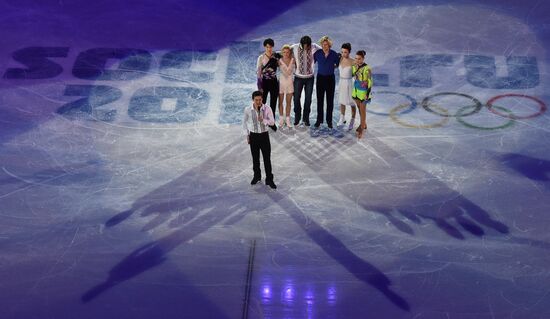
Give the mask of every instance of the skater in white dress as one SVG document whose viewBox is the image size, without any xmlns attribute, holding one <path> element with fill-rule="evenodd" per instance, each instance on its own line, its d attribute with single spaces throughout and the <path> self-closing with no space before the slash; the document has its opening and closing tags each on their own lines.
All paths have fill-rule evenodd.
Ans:
<svg viewBox="0 0 550 319">
<path fill-rule="evenodd" d="M 284 45 L 282 48 L 282 57 L 279 61 L 280 74 L 279 81 L 279 111 L 280 125 L 281 129 L 285 123 L 286 118 L 286 125 L 288 128 L 292 128 L 290 120 L 290 116 L 291 104 L 293 96 L 294 90 L 294 83 L 293 76 L 295 69 L 295 61 L 292 55 L 291 49 L 289 45 Z M 286 102 L 285 114 L 283 114 L 283 102 Z"/>
<path fill-rule="evenodd" d="M 340 114 L 340 118 L 337 126 L 341 127 L 346 124 L 345 115 L 346 106 L 351 106 L 351 118 L 349 126 L 350 131 L 354 125 L 356 110 L 355 102 L 352 97 L 353 85 L 352 66 L 354 62 L 354 59 L 350 58 L 351 47 L 351 43 L 344 43 L 341 48 L 341 58 L 339 66 L 339 94 Z"/>
</svg>

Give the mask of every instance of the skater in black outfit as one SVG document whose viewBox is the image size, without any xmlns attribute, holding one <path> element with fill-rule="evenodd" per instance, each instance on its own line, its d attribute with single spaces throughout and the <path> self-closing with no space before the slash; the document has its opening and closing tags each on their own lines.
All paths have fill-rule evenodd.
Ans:
<svg viewBox="0 0 550 319">
<path fill-rule="evenodd" d="M 250 184 L 254 185 L 261 180 L 260 159 L 260 151 L 262 155 L 266 175 L 265 184 L 269 186 L 273 189 L 277 188 L 273 180 L 272 168 L 270 158 L 271 148 L 268 130 L 268 126 L 274 125 L 275 121 L 272 110 L 262 102 L 262 92 L 256 90 L 252 95 L 253 102 L 251 106 L 247 106 L 244 110 L 243 125 L 243 130 L 247 137 L 247 142 L 250 146 L 253 162 L 253 168 L 254 176 Z"/>
<path fill-rule="evenodd" d="M 272 109 L 272 113 L 275 114 L 276 105 L 279 93 L 279 83 L 276 74 L 278 66 L 278 62 L 279 54 L 273 53 L 274 41 L 269 38 L 264 40 L 263 44 L 266 51 L 258 57 L 257 66 L 258 89 L 262 92 L 262 103 L 266 105 L 268 93 L 270 96 L 269 105 Z M 275 131 L 276 129 L 275 123 L 271 126 Z"/>
</svg>

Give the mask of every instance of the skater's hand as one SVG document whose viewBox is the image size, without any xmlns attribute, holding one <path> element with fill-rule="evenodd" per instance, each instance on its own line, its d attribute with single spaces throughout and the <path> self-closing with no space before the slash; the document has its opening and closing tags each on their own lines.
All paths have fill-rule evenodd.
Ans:
<svg viewBox="0 0 550 319">
<path fill-rule="evenodd" d="M 261 111 L 258 116 L 258 120 L 259 122 L 263 122 L 263 117 L 261 113 Z"/>
</svg>

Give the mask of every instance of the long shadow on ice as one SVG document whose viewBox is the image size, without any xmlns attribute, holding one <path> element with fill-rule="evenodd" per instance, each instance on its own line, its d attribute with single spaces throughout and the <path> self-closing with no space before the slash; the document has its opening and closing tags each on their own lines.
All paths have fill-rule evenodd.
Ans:
<svg viewBox="0 0 550 319">
<path fill-rule="evenodd" d="M 548 207 L 550 203 L 548 192 L 550 192 L 550 161 L 521 154 L 515 153 L 494 153 L 491 154 L 494 159 L 498 169 L 501 170 L 503 166 L 507 168 L 513 172 L 531 180 L 541 194 L 537 200 L 537 204 L 541 207 Z M 508 236 L 505 240 L 511 243 L 548 250 L 550 250 L 550 243 L 532 238 L 536 236 L 536 234 L 529 233 L 529 237 Z M 547 213 L 544 209 L 538 212 L 543 215 Z M 531 210 L 534 208 L 526 208 Z"/>
<path fill-rule="evenodd" d="M 130 210 L 119 213 L 105 223 L 107 227 L 115 226 L 137 213 L 142 217 L 153 218 L 143 227 L 144 231 L 164 225 L 171 229 L 176 229 L 167 235 L 142 246 L 133 251 L 110 270 L 108 277 L 105 281 L 86 292 L 82 297 L 82 302 L 89 302 L 107 290 L 142 273 L 162 264 L 167 258 L 167 254 L 180 245 L 206 231 L 213 226 L 234 223 L 245 216 L 245 212 L 255 209 L 245 204 L 252 201 L 246 201 L 246 191 L 239 191 L 220 182 L 221 177 L 217 176 L 216 164 L 229 159 L 234 159 L 238 153 L 242 152 L 242 148 L 231 144 L 213 157 L 187 173 L 156 189 L 136 201 Z"/>
<path fill-rule="evenodd" d="M 248 153 L 239 140 L 224 149 L 194 169 L 137 200 L 129 210 L 119 213 L 106 222 L 107 227 L 112 227 L 137 214 L 143 217 L 155 216 L 144 226 L 144 231 L 165 225 L 175 230 L 169 234 L 140 247 L 132 252 L 110 270 L 108 277 L 105 281 L 87 291 L 82 297 L 82 302 L 89 302 L 107 290 L 137 276 L 162 264 L 167 258 L 168 253 L 184 243 L 216 226 L 234 224 L 252 211 L 262 211 L 276 203 L 297 223 L 304 233 L 323 249 L 328 255 L 345 268 L 358 279 L 376 288 L 398 307 L 408 311 L 410 307 L 407 301 L 389 288 L 391 281 L 384 273 L 352 252 L 334 235 L 312 220 L 283 193 L 269 190 L 265 192 L 271 200 L 267 200 L 263 195 L 239 184 L 235 186 L 220 182 L 223 178 L 220 170 L 227 170 L 227 163 L 236 163 L 241 160 L 243 151 Z"/>
<path fill-rule="evenodd" d="M 312 146 L 280 134 L 279 140 L 299 159 L 314 171 L 326 183 L 346 197 L 366 210 L 384 215 L 398 230 L 413 236 L 414 230 L 409 223 L 420 224 L 429 221 L 453 238 L 464 239 L 464 231 L 477 236 L 483 236 L 488 228 L 504 234 L 510 232 L 506 225 L 494 219 L 483 209 L 449 187 L 435 176 L 407 162 L 395 151 L 375 137 L 369 134 L 363 143 L 357 143 L 353 138 L 331 139 L 316 139 Z"/>
<path fill-rule="evenodd" d="M 314 242 L 328 255 L 340 264 L 354 276 L 361 281 L 372 286 L 378 290 L 384 295 L 396 306 L 403 310 L 410 311 L 410 305 L 405 299 L 391 289 L 391 280 L 380 270 L 354 253 L 339 239 L 305 214 L 294 202 L 281 192 L 277 192 L 267 191 L 266 194 L 285 211 L 304 232 Z"/>
<path fill-rule="evenodd" d="M 306 214 L 281 192 L 266 192 L 272 201 L 258 200 L 257 196 L 240 185 L 234 186 L 221 182 L 227 163 L 235 163 L 242 159 L 243 147 L 231 145 L 182 176 L 160 187 L 136 201 L 130 210 L 118 214 L 106 222 L 107 227 L 115 226 L 137 213 L 144 217 L 154 216 L 142 229 L 149 230 L 166 224 L 175 231 L 137 249 L 112 268 L 107 279 L 81 296 L 85 303 L 107 290 L 163 263 L 170 251 L 215 226 L 236 223 L 250 211 L 262 211 L 275 202 L 301 227 L 304 232 L 330 256 L 357 278 L 381 291 L 396 306 L 405 310 L 409 310 L 408 302 L 389 288 L 391 281 L 379 270 L 350 251 L 338 238 L 316 223 L 306 220 Z M 370 136 L 365 144 L 358 144 L 353 139 L 319 139 L 307 144 L 278 133 L 275 138 L 284 144 L 286 148 L 311 169 L 328 185 L 366 210 L 382 214 L 399 230 L 412 235 L 414 231 L 409 222 L 420 224 L 429 221 L 453 238 L 464 239 L 463 230 L 480 237 L 489 229 L 508 234 L 508 227 L 502 223 L 493 219 L 486 211 L 446 185 L 436 177 L 403 160 L 399 154 L 376 138 Z"/>
<path fill-rule="evenodd" d="M 512 169 L 516 172 L 534 181 L 546 183 L 550 182 L 550 161 L 542 159 L 532 157 L 520 154 L 512 153 L 508 153 L 506 154 L 502 154 L 497 157 L 501 163 Z M 550 184 L 546 184 L 548 188 Z"/>
</svg>

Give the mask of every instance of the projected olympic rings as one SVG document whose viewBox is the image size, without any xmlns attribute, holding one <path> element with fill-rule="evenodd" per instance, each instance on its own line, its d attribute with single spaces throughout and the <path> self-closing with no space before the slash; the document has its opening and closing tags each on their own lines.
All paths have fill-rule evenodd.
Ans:
<svg viewBox="0 0 550 319">
<path fill-rule="evenodd" d="M 377 90 L 376 95 L 381 94 L 388 94 L 399 95 L 405 97 L 409 102 L 409 104 L 405 104 L 404 106 L 400 105 L 398 107 L 402 106 L 401 107 L 399 111 L 399 114 L 405 114 L 410 112 L 414 110 L 417 106 L 417 101 L 411 96 L 410 95 L 398 92 L 388 91 L 378 91 Z M 386 116 L 390 115 L 389 113 L 377 112 L 371 110 L 367 108 L 367 113 L 370 113 L 378 115 L 382 115 Z"/>
<path fill-rule="evenodd" d="M 504 95 L 499 95 L 492 98 L 488 100 L 486 104 L 489 109 L 494 113 L 501 116 L 507 117 L 511 119 L 527 119 L 539 116 L 545 112 L 547 108 L 544 102 L 537 98 L 531 96 L 520 94 L 502 94 Z M 529 99 L 537 103 L 539 107 L 539 111 L 530 115 L 524 116 L 516 116 L 509 112 L 507 114 L 503 114 L 494 110 L 498 108 L 492 106 L 494 102 L 499 99 L 505 98 L 506 97 L 520 97 L 524 98 Z"/>
<path fill-rule="evenodd" d="M 399 119 L 398 114 L 403 110 L 409 108 L 409 105 L 405 104 L 401 104 L 391 110 L 389 114 L 390 118 L 395 122 L 405 127 L 414 128 L 424 128 L 424 129 L 441 127 L 447 123 L 449 119 L 448 116 L 448 111 L 436 105 L 431 106 L 443 115 L 442 119 L 432 124 L 411 124 Z"/>
<path fill-rule="evenodd" d="M 433 94 L 425 97 L 420 104 L 425 111 L 436 115 L 441 118 L 431 123 L 415 123 L 409 120 L 405 120 L 403 115 L 415 110 L 417 106 L 417 102 L 412 96 L 398 92 L 382 91 L 375 94 L 392 94 L 404 97 L 407 101 L 399 104 L 391 109 L 389 113 L 376 112 L 368 110 L 367 111 L 373 114 L 389 116 L 395 123 L 405 127 L 426 129 L 442 127 L 448 122 L 450 118 L 454 118 L 462 125 L 469 128 L 481 130 L 490 130 L 503 129 L 512 126 L 517 119 L 530 119 L 542 115 L 547 109 L 546 104 L 541 100 L 532 96 L 521 94 L 504 94 L 492 97 L 485 103 L 467 94 L 452 92 L 442 92 Z M 496 104 L 510 98 L 527 100 L 531 103 L 534 103 L 538 108 L 535 113 L 524 115 L 517 115 L 511 110 L 501 105 Z M 482 126 L 466 118 L 479 113 L 485 107 L 493 114 L 501 118 L 505 119 L 505 122 L 490 126 Z M 458 110 L 454 114 L 445 108 L 443 101 L 434 102 L 437 98 L 456 97 L 467 100 L 464 104 L 459 106 Z M 519 106 L 523 105 L 518 102 L 514 102 Z"/>
</svg>

